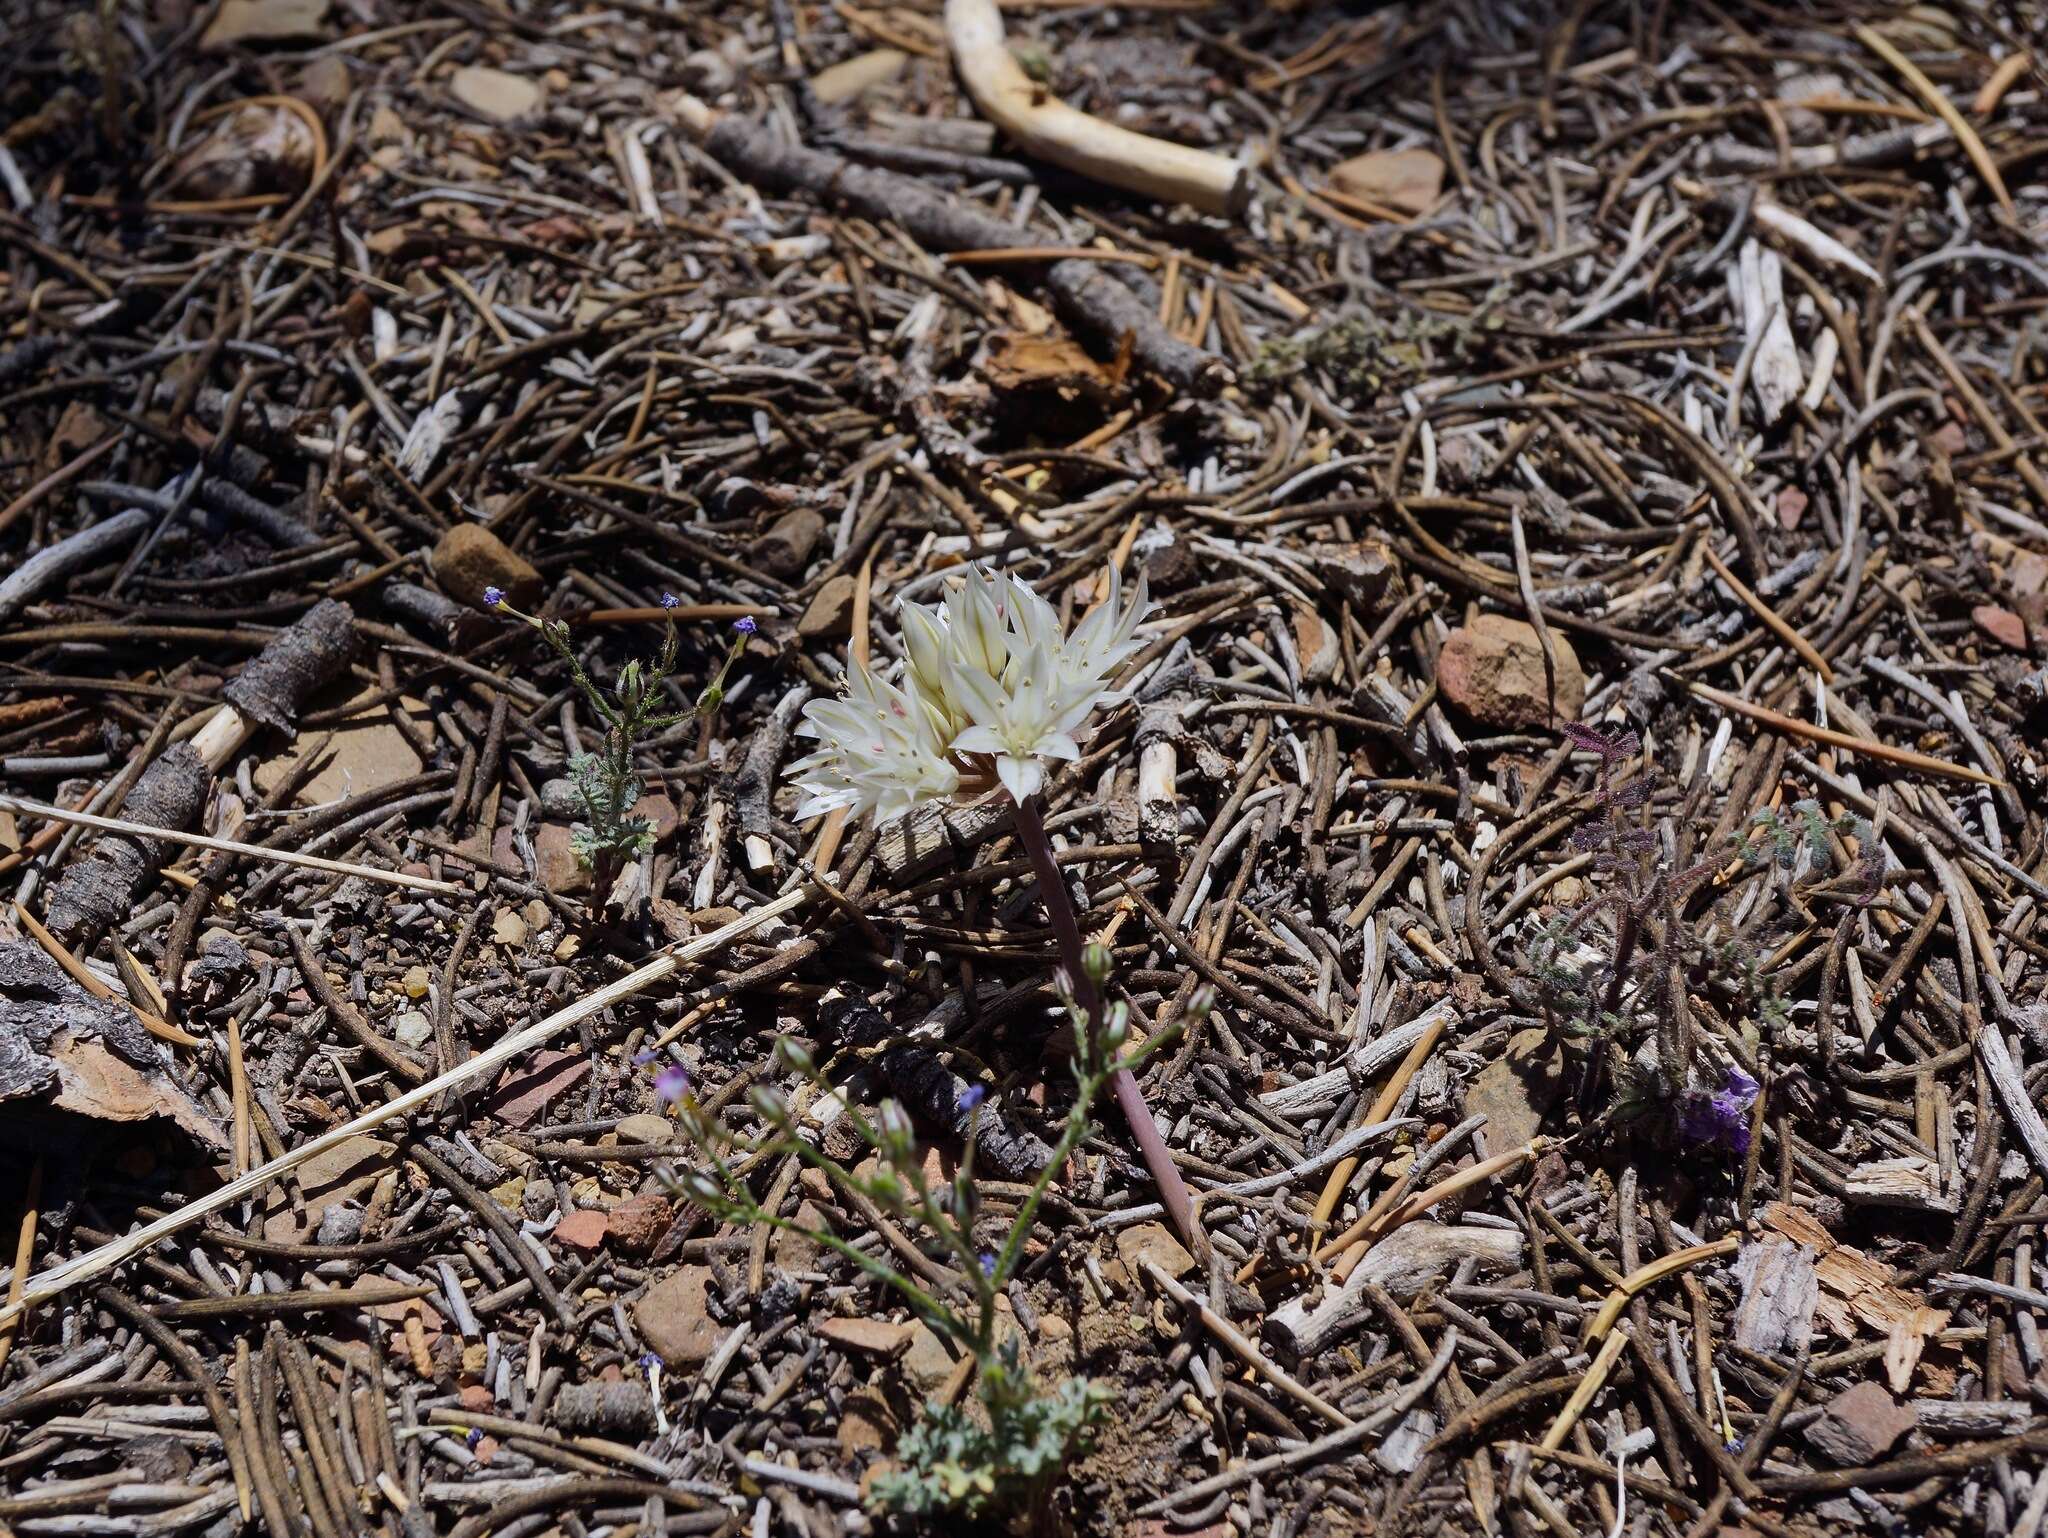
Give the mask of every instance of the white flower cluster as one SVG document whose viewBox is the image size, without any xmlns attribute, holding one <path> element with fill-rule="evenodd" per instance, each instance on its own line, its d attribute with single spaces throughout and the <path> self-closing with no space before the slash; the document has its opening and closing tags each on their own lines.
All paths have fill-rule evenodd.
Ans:
<svg viewBox="0 0 2048 1538">
<path fill-rule="evenodd" d="M 884 819 L 997 782 L 1020 803 L 1043 787 L 1045 760 L 1078 758 L 1077 734 L 1098 706 L 1113 699 L 1108 686 L 1118 667 L 1140 648 L 1134 631 L 1151 607 L 1142 583 L 1127 606 L 1114 570 L 1108 596 L 1064 636 L 1055 609 L 1019 579 L 975 565 L 941 605 L 900 605 L 906 665 L 895 682 L 850 659 L 845 694 L 808 704 L 798 734 L 819 740 L 818 750 L 791 766 L 790 775 L 807 795 L 797 814 L 804 819 L 839 808 Z"/>
</svg>

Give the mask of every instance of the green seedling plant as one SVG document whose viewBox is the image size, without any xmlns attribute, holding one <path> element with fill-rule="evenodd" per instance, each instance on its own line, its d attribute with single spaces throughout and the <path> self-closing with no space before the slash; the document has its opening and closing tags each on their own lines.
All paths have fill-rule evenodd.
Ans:
<svg viewBox="0 0 2048 1538">
<path fill-rule="evenodd" d="M 647 742 L 689 717 L 708 718 L 723 702 L 725 680 L 756 626 L 751 618 L 740 620 L 719 670 L 689 710 L 670 710 L 664 686 L 676 669 L 680 639 L 672 619 L 666 621 L 663 642 L 653 658 L 626 662 L 609 692 L 592 678 L 572 644 L 570 627 L 559 618 L 526 614 L 513 607 L 502 589 L 491 587 L 484 592 L 485 605 L 530 625 L 569 668 L 572 682 L 602 727 L 597 748 L 572 755 L 564 766 L 584 810 L 584 819 L 571 827 L 572 850 L 591 873 L 595 899 L 601 906 L 625 867 L 654 846 L 653 821 L 633 811 L 644 790 L 637 766 L 638 755 Z M 670 612 L 679 605 L 674 595 L 663 593 L 660 607 Z"/>
<path fill-rule="evenodd" d="M 748 1099 L 764 1130 L 743 1142 L 685 1093 L 677 1097 L 678 1128 L 701 1162 L 694 1171 L 667 1177 L 676 1193 L 726 1224 L 790 1231 L 840 1255 L 893 1292 L 973 1361 L 982 1417 L 933 1401 L 896 1448 L 901 1465 L 872 1481 L 872 1500 L 880 1511 L 1036 1522 L 1067 1460 L 1085 1450 L 1108 1402 L 1103 1389 L 1077 1377 L 1047 1389 L 1031 1375 L 1014 1336 L 998 1341 L 999 1300 L 1017 1273 L 1045 1193 L 1078 1147 L 1097 1131 L 1092 1108 L 1117 1071 L 1137 1069 L 1175 1034 L 1164 1029 L 1138 1045 L 1130 1041 L 1128 1005 L 1089 1010 L 1064 972 L 1058 981 L 1072 1027 L 1074 1094 L 1049 1158 L 997 1240 L 983 1243 L 972 1154 L 987 1092 L 972 1084 L 960 1096 L 969 1127 L 958 1169 L 950 1181 L 934 1182 L 926 1171 L 910 1114 L 892 1098 L 870 1116 L 848 1098 L 803 1046 L 786 1038 L 777 1046 L 781 1064 L 809 1087 L 808 1103 L 834 1105 L 872 1158 L 853 1168 L 828 1154 L 796 1108 L 774 1088 L 756 1087 Z M 869 1203 L 951 1265 L 959 1280 L 953 1289 L 936 1286 L 822 1228 L 773 1212 L 753 1195 L 752 1178 L 792 1156 L 818 1171 L 856 1207 Z M 1096 944 L 1084 953 L 1087 984 L 1099 998 L 1109 976 L 1110 952 Z"/>
</svg>

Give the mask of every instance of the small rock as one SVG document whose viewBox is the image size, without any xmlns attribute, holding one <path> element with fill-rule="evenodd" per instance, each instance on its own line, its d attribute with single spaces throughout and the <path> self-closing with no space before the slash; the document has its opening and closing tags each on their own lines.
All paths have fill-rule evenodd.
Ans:
<svg viewBox="0 0 2048 1538">
<path fill-rule="evenodd" d="M 1161 544 L 1145 557 L 1143 569 L 1148 586 L 1155 592 L 1171 593 L 1192 585 L 1201 579 L 1202 569 L 1199 555 L 1190 539 L 1174 537 Z"/>
<path fill-rule="evenodd" d="M 840 574 L 832 577 L 815 594 L 797 623 L 798 637 L 808 641 L 845 639 L 850 636 L 857 585 L 852 575 Z"/>
<path fill-rule="evenodd" d="M 707 1265 L 684 1265 L 645 1294 L 633 1306 L 633 1322 L 641 1338 L 672 1368 L 698 1366 L 710 1357 L 724 1332 L 707 1314 L 712 1271 Z"/>
<path fill-rule="evenodd" d="M 352 1204 L 331 1206 L 323 1215 L 314 1235 L 314 1242 L 324 1245 L 340 1245 L 356 1243 L 359 1239 L 364 1225 L 365 1216 L 362 1210 Z"/>
<path fill-rule="evenodd" d="M 491 1109 L 498 1118 L 516 1130 L 523 1130 L 537 1122 L 549 1106 L 586 1077 L 590 1071 L 590 1060 L 579 1052 L 560 1051 L 538 1053 L 529 1065 L 506 1075 L 491 1096 Z"/>
<path fill-rule="evenodd" d="M 602 1247 L 608 1230 L 608 1218 L 604 1212 L 586 1208 L 576 1208 L 565 1214 L 554 1230 L 553 1238 L 572 1248 L 591 1254 Z"/>
<path fill-rule="evenodd" d="M 323 112 L 337 108 L 345 103 L 352 90 L 352 82 L 346 60 L 339 54 L 327 54 L 313 61 L 300 74 L 297 94 L 317 111 Z"/>
<path fill-rule="evenodd" d="M 658 1192 L 646 1192 L 631 1197 L 610 1209 L 607 1221 L 608 1234 L 615 1249 L 631 1256 L 648 1253 L 668 1227 L 671 1217 L 671 1203 Z"/>
<path fill-rule="evenodd" d="M 475 111 L 500 122 L 510 122 L 538 111 L 546 95 L 537 82 L 493 68 L 471 65 L 458 70 L 451 80 L 451 89 L 458 100 Z"/>
<path fill-rule="evenodd" d="M 1445 167 L 1443 159 L 1428 149 L 1413 147 L 1405 149 L 1373 151 L 1346 159 L 1329 168 L 1329 181 L 1342 193 L 1404 212 L 1420 215 L 1432 210 L 1441 194 Z"/>
<path fill-rule="evenodd" d="M 403 974 L 402 987 L 407 997 L 416 1000 L 426 997 L 431 986 L 430 974 L 424 965 L 413 965 Z"/>
<path fill-rule="evenodd" d="M 430 1019 L 422 1010 L 407 1010 L 395 1016 L 392 1022 L 393 1035 L 400 1044 L 409 1047 L 420 1047 L 433 1037 L 433 1027 Z"/>
<path fill-rule="evenodd" d="M 657 841 L 666 840 L 679 826 L 679 812 L 671 798 L 661 792 L 651 792 L 641 796 L 631 809 L 631 815 L 647 818 L 652 826 L 653 835 Z"/>
<path fill-rule="evenodd" d="M 1564 1057 L 1547 1030 L 1539 1027 L 1517 1032 L 1509 1041 L 1502 1057 L 1484 1067 L 1468 1086 L 1463 1097 L 1465 1115 L 1484 1114 L 1488 1119 L 1482 1134 L 1486 1154 L 1498 1155 L 1528 1143 L 1539 1132 L 1544 1115 L 1557 1099 L 1563 1085 Z"/>
<path fill-rule="evenodd" d="M 621 1118 L 615 1129 L 620 1144 L 658 1144 L 670 1141 L 674 1135 L 674 1127 L 665 1117 L 650 1113 L 641 1113 Z"/>
<path fill-rule="evenodd" d="M 811 83 L 818 100 L 828 106 L 850 101 L 877 87 L 895 81 L 909 62 L 908 53 L 892 48 L 881 48 L 828 67 L 814 76 Z"/>
<path fill-rule="evenodd" d="M 916 1329 L 912 1324 L 857 1317 L 827 1319 L 818 1326 L 818 1334 L 843 1349 L 885 1359 L 898 1357 L 910 1347 Z"/>
<path fill-rule="evenodd" d="M 317 1228 L 330 1208 L 366 1197 L 379 1178 L 392 1167 L 393 1143 L 358 1135 L 310 1157 L 297 1171 L 297 1186 L 304 1199 L 304 1216 L 309 1226 Z M 273 1186 L 264 1226 L 264 1236 L 274 1241 L 296 1241 L 299 1237 L 299 1218 L 282 1186 Z"/>
<path fill-rule="evenodd" d="M 1882 1458 L 1917 1421 L 1913 1409 L 1898 1402 L 1879 1383 L 1866 1381 L 1831 1399 L 1821 1416 L 1805 1428 L 1806 1439 L 1818 1451 L 1841 1466 L 1863 1466 Z"/>
<path fill-rule="evenodd" d="M 1995 642 L 2011 650 L 2024 652 L 2027 648 L 2026 625 L 2019 615 L 1996 605 L 1980 604 L 1972 608 L 1972 618 L 1978 629 Z"/>
<path fill-rule="evenodd" d="M 1304 552 L 1317 576 L 1369 613 L 1376 611 L 1382 606 L 1399 568 L 1397 559 L 1391 547 L 1381 541 L 1368 539 L 1344 543 L 1328 543 L 1310 547 Z"/>
<path fill-rule="evenodd" d="M 959 1351 L 926 1324 L 919 1322 L 912 1326 L 912 1340 L 899 1362 L 901 1369 L 907 1379 L 923 1394 L 935 1393 L 950 1377 L 960 1356 Z"/>
<path fill-rule="evenodd" d="M 821 1245 L 807 1233 L 788 1229 L 777 1229 L 771 1242 L 771 1252 L 775 1265 L 786 1272 L 797 1273 L 812 1271 L 816 1266 Z M 832 1228 L 823 1211 L 814 1201 L 806 1198 L 800 1204 L 793 1221 L 803 1230 L 828 1232 Z"/>
<path fill-rule="evenodd" d="M 796 508 L 783 513 L 753 544 L 750 551 L 753 563 L 772 576 L 784 579 L 794 577 L 807 567 L 813 553 L 826 533 L 826 522 L 820 514 L 809 508 Z"/>
<path fill-rule="evenodd" d="M 1071 1339 L 1073 1335 L 1073 1327 L 1064 1317 L 1053 1313 L 1046 1313 L 1039 1316 L 1038 1334 L 1041 1339 L 1051 1342 L 1058 1342 Z"/>
<path fill-rule="evenodd" d="M 492 928 L 492 938 L 495 943 L 514 948 L 524 947 L 528 936 L 528 927 L 525 920 L 517 912 L 501 909 L 494 916 Z"/>
<path fill-rule="evenodd" d="M 533 840 L 537 880 L 548 890 L 564 896 L 589 892 L 592 882 L 590 869 L 574 849 L 572 830 L 562 823 L 543 823 L 535 832 Z"/>
<path fill-rule="evenodd" d="M 1171 1230 L 1160 1222 L 1135 1224 L 1119 1233 L 1116 1242 L 1119 1256 L 1133 1281 L 1141 1281 L 1145 1276 L 1145 1262 L 1153 1263 L 1170 1276 L 1177 1278 L 1194 1268 L 1194 1260 Z"/>
<path fill-rule="evenodd" d="M 861 1453 L 878 1452 L 894 1445 L 900 1429 L 897 1418 L 884 1399 L 874 1394 L 851 1395 L 843 1404 L 837 1435 L 838 1447 L 841 1457 L 850 1459 Z"/>
<path fill-rule="evenodd" d="M 305 40 L 322 37 L 330 0 L 226 0 L 200 40 L 202 50 L 215 51 L 248 42 Z"/>
<path fill-rule="evenodd" d="M 1543 646 L 1532 625 L 1503 615 L 1485 614 L 1450 634 L 1439 653 L 1437 677 L 1444 696 L 1453 706 L 1480 724 L 1505 730 L 1549 724 L 1554 718 L 1547 692 Z M 1555 719 L 1576 720 L 1585 702 L 1585 679 L 1575 654 L 1565 638 L 1554 630 L 1550 633 L 1556 654 Z"/>
<path fill-rule="evenodd" d="M 495 1405 L 495 1398 L 490 1388 L 481 1384 L 463 1385 L 459 1392 L 459 1401 L 462 1408 L 473 1413 L 489 1413 Z"/>
<path fill-rule="evenodd" d="M 440 537 L 431 556 L 431 567 L 435 580 L 449 596 L 477 608 L 484 608 L 483 598 L 486 588 L 497 587 L 518 607 L 527 608 L 537 602 L 543 589 L 539 572 L 528 560 L 509 549 L 497 535 L 477 522 L 456 523 Z"/>
</svg>

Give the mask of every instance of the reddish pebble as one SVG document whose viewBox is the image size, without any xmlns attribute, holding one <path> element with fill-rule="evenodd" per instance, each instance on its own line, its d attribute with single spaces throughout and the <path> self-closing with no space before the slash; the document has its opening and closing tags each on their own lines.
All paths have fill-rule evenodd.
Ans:
<svg viewBox="0 0 2048 1538">
<path fill-rule="evenodd" d="M 2012 650 L 2024 651 L 2028 648 L 2025 622 L 2015 613 L 1996 605 L 1978 605 L 1972 609 L 1972 618 L 1979 629 L 1991 639 Z"/>
<path fill-rule="evenodd" d="M 658 1192 L 648 1192 L 629 1198 L 609 1211 L 608 1230 L 615 1247 L 629 1254 L 643 1254 L 650 1250 L 668 1227 L 671 1216 L 670 1202 Z"/>
<path fill-rule="evenodd" d="M 459 1394 L 460 1405 L 465 1410 L 475 1413 L 485 1413 L 491 1411 L 496 1403 L 491 1388 L 481 1384 L 469 1384 L 462 1387 Z"/>
<path fill-rule="evenodd" d="M 592 1253 L 602 1245 L 607 1231 L 607 1219 L 604 1213 L 590 1209 L 576 1209 L 564 1215 L 554 1232 L 555 1239 L 576 1249 Z"/>
</svg>

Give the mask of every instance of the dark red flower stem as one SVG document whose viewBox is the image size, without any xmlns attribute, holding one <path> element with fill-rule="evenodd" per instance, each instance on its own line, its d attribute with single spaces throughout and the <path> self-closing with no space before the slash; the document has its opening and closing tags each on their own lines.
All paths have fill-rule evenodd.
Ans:
<svg viewBox="0 0 2048 1538">
<path fill-rule="evenodd" d="M 1084 939 L 1035 797 L 1013 803 L 1015 831 L 1033 866 L 1039 890 L 1078 1004 L 1087 1018 L 1091 1032 L 1101 1030 L 1103 999 L 1083 966 Z M 1200 1256 L 1203 1249 L 1190 1196 L 1132 1072 L 1118 1068 L 1111 1081 L 1116 1098 L 1167 1211 L 1191 1252 Z"/>
</svg>

